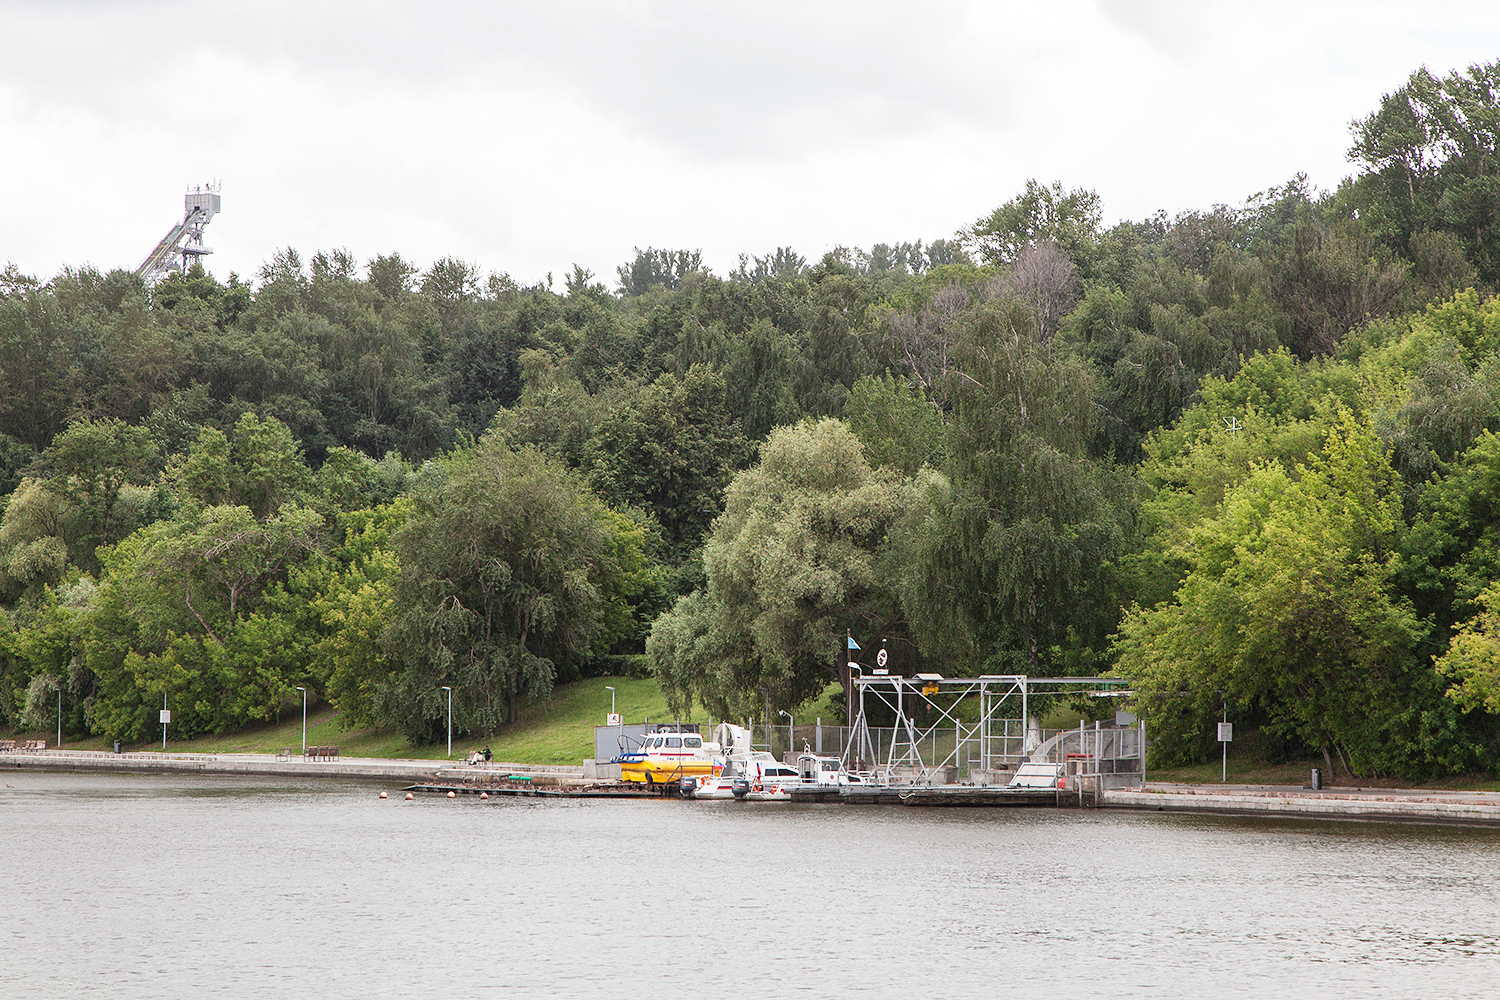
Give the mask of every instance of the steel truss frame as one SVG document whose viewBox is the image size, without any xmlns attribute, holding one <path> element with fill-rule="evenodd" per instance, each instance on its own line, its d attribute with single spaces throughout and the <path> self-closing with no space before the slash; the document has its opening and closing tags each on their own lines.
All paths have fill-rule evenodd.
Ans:
<svg viewBox="0 0 1500 1000">
<path fill-rule="evenodd" d="M 964 748 L 978 742 L 980 767 L 986 770 L 1003 761 L 1017 761 L 1023 754 L 1006 752 L 1006 741 L 1013 739 L 1008 725 L 1015 717 L 1001 712 L 1015 696 L 1020 698 L 1020 739 L 1024 741 L 1029 726 L 1029 699 L 1034 687 L 1044 688 L 1036 693 L 1055 693 L 1054 687 L 1095 688 L 1081 693 L 1113 697 L 1129 695 L 1124 678 L 1094 677 L 1034 677 L 1027 675 L 983 675 L 973 678 L 942 678 L 936 675 L 903 676 L 882 674 L 858 675 L 853 680 L 859 696 L 859 711 L 841 756 L 852 771 L 860 760 L 873 763 L 881 783 L 888 783 L 894 767 L 912 767 L 919 781 L 929 781 L 934 772 L 949 766 L 962 769 Z M 892 741 L 883 763 L 868 722 L 867 697 L 891 710 L 895 716 Z M 941 759 L 923 760 L 922 744 L 929 740 L 936 748 L 938 731 L 955 734 L 954 748 Z M 970 724 L 959 717 L 959 707 L 976 696 L 979 700 L 978 720 Z M 932 710 L 931 725 L 920 726 L 912 716 L 923 708 Z M 1001 740 L 1001 752 L 994 752 L 993 746 L 996 739 Z"/>
</svg>

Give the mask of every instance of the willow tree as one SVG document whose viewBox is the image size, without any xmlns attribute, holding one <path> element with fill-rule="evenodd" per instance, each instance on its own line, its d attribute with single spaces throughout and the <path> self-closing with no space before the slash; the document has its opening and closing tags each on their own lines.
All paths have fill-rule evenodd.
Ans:
<svg viewBox="0 0 1500 1000">
<path fill-rule="evenodd" d="M 415 478 L 408 519 L 393 541 L 402 569 L 395 593 L 396 616 L 386 636 L 398 669 L 381 688 L 383 713 L 411 738 L 430 739 L 443 732 L 447 708 L 442 686 L 453 688 L 453 722 L 458 731 L 490 732 L 517 719 L 520 698 L 549 696 L 558 667 L 606 650 L 632 620 L 625 606 L 648 585 L 652 570 L 643 557 L 644 539 L 642 529 L 605 507 L 576 474 L 532 448 L 511 449 L 498 435 L 487 435 L 475 447 L 430 464 Z"/>
<path fill-rule="evenodd" d="M 1088 365 L 1060 355 L 1036 337 L 1034 319 L 1022 303 L 1002 296 L 976 304 L 959 322 L 947 392 L 944 474 L 926 476 L 900 527 L 900 594 L 924 653 L 963 667 L 1036 673 L 1043 664 L 1076 672 L 1101 654 L 1117 605 L 1110 589 L 1110 565 L 1131 532 L 1135 507 L 1132 480 L 1111 465 L 1088 457 L 1094 427 L 1096 381 Z"/>
<path fill-rule="evenodd" d="M 794 706 L 838 678 L 846 629 L 864 635 L 884 634 L 899 626 L 899 613 L 884 565 L 889 532 L 903 505 L 901 482 L 894 470 L 871 468 L 854 433 L 844 423 L 830 418 L 778 428 L 762 446 L 759 463 L 735 476 L 727 491 L 724 514 L 716 521 L 703 550 L 707 589 L 682 599 L 656 622 L 646 646 L 652 665 L 674 710 L 690 709 L 694 700 L 721 716 L 749 715 L 761 704 L 759 689 L 778 705 Z"/>
</svg>

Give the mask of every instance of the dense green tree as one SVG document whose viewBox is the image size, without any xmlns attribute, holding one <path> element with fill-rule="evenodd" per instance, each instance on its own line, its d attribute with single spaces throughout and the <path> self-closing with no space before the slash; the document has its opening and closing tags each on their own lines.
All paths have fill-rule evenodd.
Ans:
<svg viewBox="0 0 1500 1000">
<path fill-rule="evenodd" d="M 922 504 L 913 505 L 902 529 L 901 597 L 924 652 L 950 662 L 983 665 L 985 670 L 1042 673 L 1045 662 L 1099 648 L 1113 621 L 1107 567 L 1131 534 L 1136 499 L 1128 477 L 1086 454 L 1094 429 L 1094 378 L 1088 366 L 1053 352 L 1032 335 L 1032 319 L 1016 302 L 1000 297 L 981 304 L 961 317 L 948 384 L 949 416 L 946 426 L 946 476 L 928 480 Z"/>
<path fill-rule="evenodd" d="M 148 526 L 105 553 L 99 593 L 83 634 L 83 660 L 98 682 L 90 719 L 93 732 L 135 739 L 149 728 L 164 693 L 174 705 L 174 725 L 181 736 L 220 731 L 269 718 L 307 675 L 305 641 L 278 604 L 290 567 L 318 555 L 324 519 L 312 509 L 288 507 L 262 521 L 244 506 L 188 507 L 180 517 Z"/>
<path fill-rule="evenodd" d="M 719 508 L 723 492 L 734 470 L 744 465 L 750 450 L 727 406 L 724 378 L 703 366 L 694 366 L 680 379 L 670 373 L 662 375 L 602 421 L 590 444 L 590 480 L 606 501 L 619 508 L 637 507 L 649 511 L 660 525 L 674 564 L 698 546 Z"/>
<path fill-rule="evenodd" d="M 1331 772 L 1337 763 L 1351 774 L 1396 773 L 1412 776 L 1436 765 L 1469 766 L 1474 762 L 1457 737 L 1455 712 L 1445 706 L 1434 676 L 1415 653 L 1426 628 L 1394 588 L 1401 523 L 1400 487 L 1375 434 L 1345 413 L 1319 453 L 1289 473 L 1277 464 L 1260 466 L 1227 494 L 1217 516 L 1194 529 L 1185 550 L 1192 567 L 1172 600 L 1151 608 L 1134 607 L 1123 621 L 1117 646 L 1120 670 L 1131 679 L 1163 746 L 1190 756 L 1223 700 L 1243 711 L 1263 711 L 1272 731 L 1323 752 Z"/>
<path fill-rule="evenodd" d="M 640 296 L 657 286 L 671 291 L 679 288 L 688 275 L 702 270 L 702 250 L 661 250 L 649 247 L 644 250 L 636 247 L 632 261 L 617 268 L 617 274 L 620 284 L 620 294 L 628 296 Z"/>
<path fill-rule="evenodd" d="M 399 665 L 382 689 L 381 713 L 413 738 L 430 739 L 440 732 L 445 709 L 438 686 L 452 686 L 457 730 L 490 733 L 515 718 L 521 697 L 546 697 L 560 666 L 602 652 L 613 643 L 611 605 L 634 588 L 618 580 L 628 569 L 621 558 L 619 524 L 575 474 L 531 448 L 513 449 L 498 435 L 486 435 L 475 448 L 428 465 L 413 483 L 411 512 L 393 542 L 402 570 L 396 593 L 396 617 L 386 637 Z"/>
<path fill-rule="evenodd" d="M 893 471 L 871 469 L 854 434 L 841 422 L 826 418 L 777 429 L 762 447 L 759 463 L 735 476 L 726 493 L 724 513 L 715 523 L 703 553 L 707 590 L 684 598 L 657 620 L 647 644 L 648 658 L 674 710 L 689 712 L 695 701 L 720 717 L 739 718 L 755 714 L 763 688 L 777 705 L 795 706 L 840 676 L 845 632 L 852 628 L 860 634 L 906 638 L 892 588 L 881 572 L 888 534 L 903 506 L 899 480 Z"/>
<path fill-rule="evenodd" d="M 76 422 L 56 437 L 42 457 L 44 467 L 52 474 L 46 481 L 47 488 L 75 506 L 85 527 L 75 546 L 71 559 L 91 572 L 99 568 L 93 549 L 116 541 L 136 525 L 123 530 L 119 513 L 121 495 L 126 485 L 144 483 L 154 474 L 158 448 L 146 428 L 129 426 L 119 419 Z"/>
<path fill-rule="evenodd" d="M 942 419 L 934 404 L 908 383 L 897 379 L 888 372 L 879 377 L 865 376 L 855 383 L 847 405 L 848 419 L 851 428 L 862 443 L 865 454 L 873 467 L 890 466 L 909 478 L 925 465 L 940 466 L 942 461 Z"/>
<path fill-rule="evenodd" d="M 989 265 L 1008 266 L 1015 262 L 1029 246 L 1051 244 L 1071 261 L 1085 278 L 1093 278 L 1099 262 L 1102 214 L 1098 194 L 1084 189 L 1065 190 L 1060 180 L 1049 186 L 1028 179 L 1024 191 L 963 231 L 960 238 L 976 257 Z"/>
<path fill-rule="evenodd" d="M 1347 182 L 1340 194 L 1408 259 L 1415 257 L 1415 242 L 1427 231 L 1443 232 L 1457 239 L 1481 281 L 1491 289 L 1500 278 L 1500 61 L 1474 65 L 1439 78 L 1424 67 L 1412 73 L 1403 87 L 1383 96 L 1379 110 L 1353 123 L 1350 157 L 1364 166 L 1364 172 Z"/>
</svg>

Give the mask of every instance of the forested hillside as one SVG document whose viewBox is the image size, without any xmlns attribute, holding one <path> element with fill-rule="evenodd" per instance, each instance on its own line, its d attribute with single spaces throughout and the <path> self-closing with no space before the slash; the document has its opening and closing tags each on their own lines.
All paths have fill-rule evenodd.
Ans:
<svg viewBox="0 0 1500 1000">
<path fill-rule="evenodd" d="M 846 628 L 863 642 L 886 639 L 902 672 L 1121 674 L 1131 679 L 1164 761 L 1201 759 L 1222 704 L 1296 753 L 1322 754 L 1339 771 L 1413 776 L 1500 767 L 1500 62 L 1441 77 L 1420 71 L 1351 129 L 1351 176 L 1334 191 L 1314 191 L 1301 176 L 1240 201 L 1108 226 L 1093 191 L 1035 182 L 949 238 L 835 251 L 811 261 L 784 247 L 715 276 L 696 251 L 640 249 L 607 281 L 582 269 L 529 286 L 453 258 L 422 270 L 395 253 L 361 263 L 345 252 L 280 252 L 250 281 L 191 271 L 147 288 L 129 272 L 73 268 L 45 281 L 8 268 L 0 276 L 0 724 L 41 727 L 61 700 L 68 730 L 136 739 L 152 731 L 165 694 L 180 736 L 239 727 L 300 703 L 299 685 L 356 721 L 392 725 L 419 742 L 442 735 L 450 685 L 457 731 L 491 735 L 559 680 L 632 669 L 653 671 L 674 705 L 737 717 L 797 704 L 837 677 Z"/>
</svg>

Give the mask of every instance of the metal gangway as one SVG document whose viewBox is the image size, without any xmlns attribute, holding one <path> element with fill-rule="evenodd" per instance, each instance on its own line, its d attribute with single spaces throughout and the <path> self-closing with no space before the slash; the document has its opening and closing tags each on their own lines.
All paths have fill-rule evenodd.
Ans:
<svg viewBox="0 0 1500 1000">
<path fill-rule="evenodd" d="M 193 262 L 214 251 L 202 243 L 205 227 L 221 209 L 220 184 L 214 183 L 189 187 L 184 200 L 184 218 L 172 227 L 135 271 L 149 287 L 176 270 L 186 272 Z"/>
</svg>

